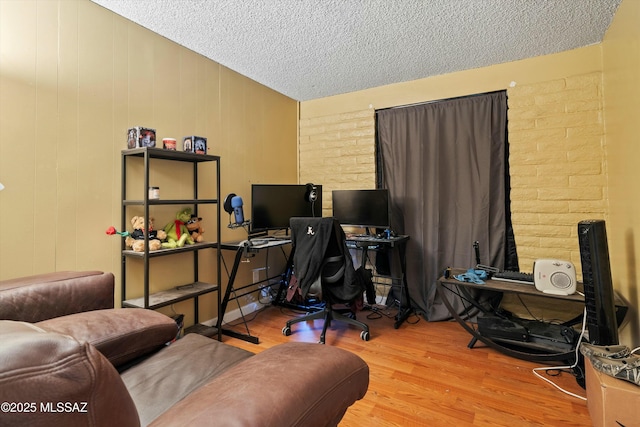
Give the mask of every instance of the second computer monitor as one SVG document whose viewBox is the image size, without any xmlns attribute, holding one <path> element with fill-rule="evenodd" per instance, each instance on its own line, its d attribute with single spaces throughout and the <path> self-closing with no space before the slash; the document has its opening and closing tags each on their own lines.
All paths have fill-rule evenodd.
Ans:
<svg viewBox="0 0 640 427">
<path fill-rule="evenodd" d="M 369 189 L 365 190 L 332 190 L 333 215 L 342 225 L 366 228 L 377 228 L 386 229 L 390 228 L 390 214 L 389 193 L 388 189 Z"/>
</svg>

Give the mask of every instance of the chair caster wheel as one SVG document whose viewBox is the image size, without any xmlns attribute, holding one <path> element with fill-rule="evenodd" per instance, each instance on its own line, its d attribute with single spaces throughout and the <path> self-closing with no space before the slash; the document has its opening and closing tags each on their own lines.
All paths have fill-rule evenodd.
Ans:
<svg viewBox="0 0 640 427">
<path fill-rule="evenodd" d="M 370 337 L 370 335 L 368 331 L 362 331 L 360 335 L 360 336 L 363 341 L 369 341 Z"/>
<path fill-rule="evenodd" d="M 284 328 L 283 326 L 282 332 L 284 336 L 290 336 L 291 334 L 291 328 L 289 326 L 285 326 Z"/>
</svg>

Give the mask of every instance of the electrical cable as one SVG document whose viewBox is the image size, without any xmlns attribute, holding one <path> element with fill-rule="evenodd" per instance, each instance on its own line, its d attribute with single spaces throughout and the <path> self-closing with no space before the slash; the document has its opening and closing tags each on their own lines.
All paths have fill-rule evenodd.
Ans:
<svg viewBox="0 0 640 427">
<path fill-rule="evenodd" d="M 585 333 L 586 329 L 586 322 L 587 312 L 585 306 L 583 317 L 583 323 L 581 332 L 576 344 L 575 349 L 575 361 L 572 365 L 568 366 L 546 367 L 534 368 L 532 371 L 534 375 L 547 382 L 564 393 L 576 398 L 586 401 L 587 398 L 573 393 L 566 390 L 562 388 L 549 379 L 544 377 L 537 372 L 540 371 L 548 371 L 555 370 L 574 369 L 578 365 L 579 361 L 579 347 Z"/>
</svg>

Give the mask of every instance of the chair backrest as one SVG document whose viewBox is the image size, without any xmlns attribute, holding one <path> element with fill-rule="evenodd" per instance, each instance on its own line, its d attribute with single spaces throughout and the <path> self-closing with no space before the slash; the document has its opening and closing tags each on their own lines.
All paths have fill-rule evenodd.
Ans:
<svg viewBox="0 0 640 427">
<path fill-rule="evenodd" d="M 323 284 L 331 285 L 330 290 L 331 296 L 335 299 L 343 301 L 350 301 L 359 295 L 361 291 L 355 282 L 355 272 L 349 251 L 346 246 L 345 235 L 337 219 L 329 217 L 318 218 L 304 217 L 292 217 L 290 221 L 293 249 L 294 253 L 293 258 L 294 269 L 298 280 L 303 297 L 305 297 L 312 283 L 320 276 Z"/>
</svg>

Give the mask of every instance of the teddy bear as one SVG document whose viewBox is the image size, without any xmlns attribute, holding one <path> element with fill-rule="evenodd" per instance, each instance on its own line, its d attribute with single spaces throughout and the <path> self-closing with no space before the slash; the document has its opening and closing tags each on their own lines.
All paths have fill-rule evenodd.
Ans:
<svg viewBox="0 0 640 427">
<path fill-rule="evenodd" d="M 201 218 L 194 214 L 192 214 L 189 220 L 186 225 L 187 229 L 188 229 L 192 239 L 196 242 L 202 242 L 203 238 L 202 234 L 204 233 L 204 229 L 201 224 L 202 218 Z"/>
<path fill-rule="evenodd" d="M 194 242 L 186 225 L 190 219 L 192 214 L 192 209 L 189 207 L 183 209 L 176 214 L 176 219 L 165 226 L 164 230 L 166 234 L 166 241 L 162 245 L 163 248 L 171 248 L 182 247 L 186 244 L 193 244 Z"/>
<path fill-rule="evenodd" d="M 134 251 L 139 252 L 144 252 L 145 224 L 145 220 L 144 216 L 134 216 L 131 220 L 131 224 L 134 231 L 125 237 L 125 245 Z M 162 242 L 166 237 L 166 232 L 163 230 L 153 230 L 153 218 L 150 217 L 147 222 L 147 226 L 149 242 L 149 250 L 153 251 L 162 248 Z"/>
</svg>

